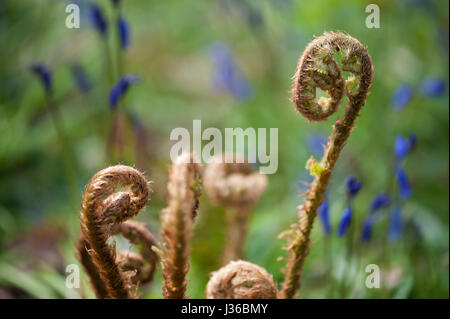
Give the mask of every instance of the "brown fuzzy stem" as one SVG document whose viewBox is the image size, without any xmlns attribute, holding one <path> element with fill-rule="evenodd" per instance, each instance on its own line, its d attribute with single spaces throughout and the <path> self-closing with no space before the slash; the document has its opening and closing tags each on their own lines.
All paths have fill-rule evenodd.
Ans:
<svg viewBox="0 0 450 319">
<path fill-rule="evenodd" d="M 76 254 L 78 259 L 82 265 L 85 272 L 88 276 L 90 280 L 91 285 L 97 298 L 100 299 L 110 298 L 108 294 L 108 290 L 101 278 L 97 267 L 94 263 L 89 253 L 90 249 L 89 243 L 88 243 L 81 233 L 76 246 Z"/>
<path fill-rule="evenodd" d="M 227 212 L 227 228 L 226 243 L 224 251 L 222 257 L 222 264 L 225 265 L 232 261 L 242 259 L 243 255 L 243 250 L 247 234 L 247 230 L 249 214 L 248 215 L 249 210 L 243 209 L 234 209 L 234 210 Z"/>
<path fill-rule="evenodd" d="M 190 247 L 189 242 L 192 236 L 193 220 L 197 213 L 198 205 L 198 199 L 201 193 L 200 168 L 199 164 L 194 163 L 192 154 L 183 154 L 173 164 L 170 171 L 168 186 L 168 204 L 162 215 L 162 231 L 163 245 L 162 270 L 164 279 L 163 292 L 164 297 L 168 299 L 182 299 L 186 298 L 186 287 L 187 285 L 186 276 L 189 269 L 189 263 Z"/>
<path fill-rule="evenodd" d="M 130 276 L 133 285 L 147 284 L 152 281 L 158 259 L 158 255 L 152 250 L 152 246 L 156 246 L 156 240 L 148 229 L 141 223 L 130 221 L 114 226 L 112 230 L 112 235 L 121 234 L 132 243 L 139 246 L 140 254 L 129 252 L 120 252 L 116 258 L 116 262 L 120 265 L 121 272 L 131 271 L 136 273 Z M 111 298 L 108 294 L 107 288 L 101 278 L 99 272 L 90 255 L 91 250 L 89 244 L 85 239 L 81 233 L 77 243 L 76 251 L 78 259 L 83 266 L 84 270 L 89 276 L 91 285 L 97 298 L 100 299 Z"/>
<path fill-rule="evenodd" d="M 294 78 L 293 95 L 293 100 L 298 111 L 310 120 L 320 121 L 325 119 L 336 111 L 344 94 L 349 98 L 349 104 L 342 119 L 337 120 L 333 127 L 333 132 L 328 141 L 322 160 L 318 164 L 314 159 L 310 159 L 307 165 L 315 177 L 302 204 L 297 209 L 299 221 L 296 227 L 296 236 L 289 246 L 284 280 L 280 294 L 280 298 L 294 298 L 301 285 L 301 275 L 304 263 L 309 251 L 310 235 L 317 212 L 317 209 L 323 201 L 332 171 L 341 152 L 354 127 L 354 123 L 367 97 L 373 78 L 373 71 L 372 60 L 365 47 L 357 40 L 343 33 L 325 33 L 324 35 L 315 39 L 308 45 L 300 58 Z M 338 66 L 334 59 L 335 51 L 343 55 L 340 61 L 342 70 L 353 74 L 354 78 L 344 79 Z M 331 98 L 315 100 L 317 87 L 327 92 Z M 356 83 L 356 88 L 352 88 Z"/>
<path fill-rule="evenodd" d="M 83 195 L 80 215 L 82 236 L 88 242 L 90 255 L 108 292 L 108 297 L 114 299 L 135 297 L 130 290 L 130 280 L 122 272 L 116 260 L 115 246 L 107 244 L 108 239 L 112 234 L 112 230 L 115 226 L 136 215 L 145 205 L 149 196 L 149 186 L 144 176 L 138 171 L 133 168 L 122 165 L 115 165 L 107 168 L 95 174 L 86 187 Z M 128 192 L 113 192 L 120 187 L 130 187 Z"/>
</svg>

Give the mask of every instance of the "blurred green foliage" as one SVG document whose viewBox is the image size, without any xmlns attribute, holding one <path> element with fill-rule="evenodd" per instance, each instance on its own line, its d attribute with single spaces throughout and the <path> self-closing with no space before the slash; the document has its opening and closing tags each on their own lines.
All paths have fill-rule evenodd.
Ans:
<svg viewBox="0 0 450 319">
<path fill-rule="evenodd" d="M 160 212 L 164 205 L 171 142 L 168 136 L 174 127 L 192 128 L 192 119 L 201 119 L 204 128 L 209 127 L 275 127 L 279 129 L 279 167 L 277 173 L 269 176 L 269 187 L 253 213 L 245 251 L 245 259 L 265 267 L 280 284 L 284 241 L 276 237 L 296 220 L 295 208 L 301 202 L 298 181 L 308 177 L 304 166 L 311 152 L 306 141 L 311 134 L 328 135 L 335 120 L 341 116 L 343 107 L 326 122 L 310 123 L 296 113 L 289 100 L 290 78 L 294 73 L 298 57 L 311 39 L 325 31 L 345 31 L 367 46 L 374 62 L 375 76 L 370 96 L 334 172 L 328 192 L 333 234 L 324 236 L 318 219 L 313 231 L 311 253 L 306 262 L 300 298 L 352 297 L 363 298 L 448 298 L 449 188 L 448 90 L 438 98 L 425 97 L 419 88 L 427 77 L 439 77 L 448 83 L 448 2 L 425 0 L 369 1 L 232 0 L 136 1 L 123 0 L 123 14 L 131 26 L 131 46 L 126 52 L 118 53 L 116 37 L 109 35 L 106 45 L 90 24 L 85 1 L 79 1 L 82 16 L 80 29 L 65 28 L 67 1 L 34 0 L 18 1 L 0 1 L 0 297 L 70 298 L 79 296 L 92 297 L 83 274 L 83 288 L 78 291 L 65 288 L 65 265 L 76 262 L 74 249 L 79 230 L 78 210 L 84 186 L 95 172 L 116 161 L 105 152 L 113 121 L 107 98 L 112 84 L 106 72 L 112 68 L 116 80 L 119 74 L 137 74 L 142 81 L 131 88 L 120 108 L 132 113 L 140 122 L 146 134 L 124 121 L 124 149 L 120 161 L 143 169 L 153 184 L 154 192 L 146 210 L 137 217 L 158 235 Z M 375 225 L 372 241 L 366 245 L 360 242 L 361 226 L 373 196 L 381 191 L 394 192 L 393 147 L 396 134 L 409 135 L 412 131 L 418 135 L 418 148 L 409 156 L 405 166 L 413 188 L 413 195 L 403 207 L 404 233 L 398 242 L 386 242 L 387 214 Z M 224 240 L 224 209 L 214 206 L 203 195 L 194 236 L 188 294 L 195 298 L 202 298 L 210 272 L 220 268 L 219 259 Z M 226 43 L 252 87 L 251 98 L 242 101 L 213 88 L 214 64 L 211 55 L 211 44 Z M 48 111 L 42 86 L 29 70 L 29 63 L 41 61 L 53 70 L 54 99 L 73 159 L 76 178 L 75 190 L 69 187 L 59 141 Z M 348 259 L 346 238 L 338 238 L 335 231 L 346 202 L 344 180 L 352 174 L 364 183 L 354 205 L 354 243 L 357 247 L 356 258 Z M 403 82 L 413 86 L 413 97 L 402 111 L 393 110 L 391 98 L 394 92 Z M 84 68 L 93 86 L 89 93 L 81 93 L 76 87 L 70 71 L 75 62 Z M 365 265 L 378 263 L 382 272 L 382 289 L 365 289 Z M 365 6 L 375 2 L 380 6 L 381 29 L 367 29 Z M 161 298 L 161 276 L 158 272 L 151 286 L 140 289 L 144 298 Z M 95 1 L 104 10 L 110 24 L 108 32 L 114 32 L 112 7 L 109 0 Z M 123 61 L 108 64 L 106 52 L 108 46 L 112 61 Z M 119 237 L 118 246 L 129 247 Z"/>
</svg>

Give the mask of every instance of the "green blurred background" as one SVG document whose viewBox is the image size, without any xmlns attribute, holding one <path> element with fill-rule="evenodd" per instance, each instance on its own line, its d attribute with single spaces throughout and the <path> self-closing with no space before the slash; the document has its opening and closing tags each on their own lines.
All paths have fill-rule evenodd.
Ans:
<svg viewBox="0 0 450 319">
<path fill-rule="evenodd" d="M 279 165 L 277 173 L 269 176 L 269 186 L 253 213 L 245 249 L 245 259 L 265 267 L 281 284 L 285 242 L 277 236 L 297 219 L 295 209 L 301 201 L 301 180 L 308 180 L 305 162 L 314 151 L 314 138 L 330 135 L 332 123 L 342 115 L 343 107 L 326 122 L 309 123 L 296 112 L 291 102 L 289 91 L 298 58 L 309 41 L 326 31 L 345 31 L 367 46 L 374 62 L 375 76 L 370 95 L 334 171 L 328 192 L 332 233 L 325 236 L 318 218 L 313 231 L 311 252 L 306 262 L 299 298 L 448 298 L 449 237 L 448 30 L 448 2 L 425 0 L 368 1 L 354 0 L 253 0 L 122 1 L 122 16 L 129 22 L 130 44 L 126 50 L 120 48 L 114 18 L 117 13 L 110 1 L 1 0 L 0 10 L 0 298 L 65 298 L 94 297 L 82 273 L 82 289 L 69 289 L 65 287 L 66 266 L 77 262 L 74 249 L 79 230 L 78 212 L 83 188 L 95 172 L 118 161 L 141 168 L 153 183 L 154 191 L 148 206 L 136 219 L 145 222 L 154 234 L 159 235 L 161 210 L 165 205 L 171 130 L 177 127 L 192 129 L 192 120 L 201 118 L 203 127 L 279 128 Z M 224 239 L 224 209 L 213 205 L 203 194 L 194 234 L 188 292 L 193 298 L 203 298 L 210 272 L 218 269 Z M 380 192 L 387 192 L 395 199 L 394 142 L 398 135 L 407 136 L 413 132 L 418 136 L 417 146 L 404 163 L 412 189 L 412 196 L 402 204 L 402 234 L 396 241 L 387 239 L 390 207 L 385 209 L 375 224 L 370 242 L 361 243 L 361 228 L 373 197 Z M 354 201 L 353 237 L 337 237 L 336 229 L 346 204 L 345 179 L 351 175 L 362 181 L 363 187 Z M 141 83 L 132 84 L 119 109 L 122 115 L 115 123 L 108 101 L 109 89 L 123 74 L 136 74 Z M 42 84 L 30 70 L 30 63 L 43 63 L 52 70 L 53 93 L 49 112 Z M 367 264 L 378 264 L 381 270 L 381 289 L 367 289 L 364 284 Z M 97 3 L 109 25 L 103 37 L 90 21 L 90 3 Z M 81 10 L 81 29 L 65 28 L 67 3 L 78 3 Z M 374 2 L 380 7 L 380 29 L 367 29 L 365 7 Z M 142 298 L 161 298 L 161 275 L 158 271 L 152 284 L 139 290 Z M 56 108 L 58 125 L 65 136 L 65 147 L 61 146 L 51 115 Z M 130 245 L 121 238 L 116 238 L 118 249 L 130 249 Z M 349 258 L 348 242 L 356 248 Z M 112 147 L 120 152 L 111 155 L 107 150 Z"/>
</svg>

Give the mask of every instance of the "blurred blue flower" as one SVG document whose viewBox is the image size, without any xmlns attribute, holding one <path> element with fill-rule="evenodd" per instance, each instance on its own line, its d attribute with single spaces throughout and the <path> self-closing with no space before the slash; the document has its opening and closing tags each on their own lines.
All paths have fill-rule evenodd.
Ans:
<svg viewBox="0 0 450 319">
<path fill-rule="evenodd" d="M 82 66 L 78 64 L 73 64 L 71 67 L 72 76 L 73 76 L 75 83 L 78 88 L 82 93 L 86 93 L 90 91 L 92 87 L 91 81 L 90 80 Z"/>
<path fill-rule="evenodd" d="M 404 158 L 406 156 L 410 149 L 410 145 L 409 140 L 400 135 L 396 137 L 394 147 L 394 151 L 396 158 L 400 160 Z"/>
<path fill-rule="evenodd" d="M 390 204 L 390 196 L 385 193 L 380 193 L 375 196 L 370 205 L 370 212 L 373 213 L 378 210 L 384 208 Z"/>
<path fill-rule="evenodd" d="M 139 81 L 138 77 L 134 75 L 126 75 L 122 77 L 119 80 L 113 87 L 110 91 L 109 98 L 110 107 L 114 109 L 116 108 L 120 99 L 125 95 L 129 88 L 130 84 L 135 83 Z"/>
<path fill-rule="evenodd" d="M 392 97 L 392 101 L 393 107 L 397 110 L 402 110 L 408 103 L 411 99 L 413 94 L 413 91 L 411 86 L 407 84 L 401 84 L 394 93 Z"/>
<path fill-rule="evenodd" d="M 429 78 L 424 81 L 421 86 L 422 92 L 425 96 L 430 97 L 437 97 L 441 96 L 445 93 L 446 89 L 446 84 L 444 80 L 440 78 L 435 77 L 433 78 Z"/>
<path fill-rule="evenodd" d="M 392 210 L 391 211 L 389 221 L 389 233 L 388 235 L 389 239 L 393 241 L 398 239 L 401 236 L 403 228 L 402 214 L 401 209 L 399 206 L 394 206 Z"/>
<path fill-rule="evenodd" d="M 396 157 L 399 161 L 401 160 L 409 153 L 414 149 L 417 143 L 417 136 L 415 133 L 411 133 L 408 138 L 406 138 L 400 135 L 397 136 L 395 141 L 394 148 L 394 152 Z"/>
<path fill-rule="evenodd" d="M 52 75 L 51 71 L 46 65 L 39 63 L 32 63 L 29 68 L 32 72 L 37 76 L 43 85 L 47 94 L 50 95 L 52 92 Z"/>
<path fill-rule="evenodd" d="M 310 134 L 307 138 L 306 143 L 308 148 L 313 155 L 317 157 L 322 157 L 322 156 L 324 152 L 324 148 L 327 144 L 327 138 L 319 134 Z"/>
<path fill-rule="evenodd" d="M 372 235 L 373 225 L 374 220 L 373 219 L 371 216 L 367 216 L 369 217 L 366 217 L 365 221 L 364 221 L 362 230 L 361 237 L 362 242 L 369 242 L 371 238 Z"/>
<path fill-rule="evenodd" d="M 329 204 L 327 199 L 325 199 L 323 203 L 318 207 L 318 215 L 322 223 L 324 233 L 326 234 L 324 235 L 329 235 L 331 232 L 331 226 L 329 218 Z"/>
<path fill-rule="evenodd" d="M 89 16 L 92 24 L 95 29 L 103 36 L 105 36 L 107 31 L 107 23 L 101 10 L 97 5 L 91 3 L 90 8 L 90 12 Z"/>
<path fill-rule="evenodd" d="M 124 49 L 124 50 L 128 48 L 130 44 L 130 30 L 129 25 L 125 19 L 121 17 L 120 17 L 117 22 L 119 37 L 122 49 Z"/>
<path fill-rule="evenodd" d="M 362 186 L 362 183 L 357 180 L 354 176 L 351 176 L 347 178 L 345 183 L 347 192 L 350 198 L 353 198 L 358 193 Z"/>
<path fill-rule="evenodd" d="M 120 0 L 111 0 L 111 3 L 115 6 L 117 7 L 120 3 Z"/>
<path fill-rule="evenodd" d="M 226 44 L 219 42 L 213 44 L 211 49 L 214 66 L 213 82 L 217 90 L 222 91 L 227 91 L 233 95 L 233 97 L 239 101 L 246 101 L 250 99 L 252 94 L 252 87 L 243 74 L 229 47 Z"/>
<path fill-rule="evenodd" d="M 408 199 L 411 195 L 412 191 L 408 177 L 406 173 L 403 168 L 399 165 L 398 165 L 395 172 L 397 181 L 399 188 L 400 193 L 400 197 L 404 200 Z"/>
<path fill-rule="evenodd" d="M 347 230 L 350 225 L 351 221 L 352 211 L 351 207 L 347 207 L 342 214 L 340 222 L 338 228 L 338 236 L 341 237 L 345 234 Z"/>
</svg>

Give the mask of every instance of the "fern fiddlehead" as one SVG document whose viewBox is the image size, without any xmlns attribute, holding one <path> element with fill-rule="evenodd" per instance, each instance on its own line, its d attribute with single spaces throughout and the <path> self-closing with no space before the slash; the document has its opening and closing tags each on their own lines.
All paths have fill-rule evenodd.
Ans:
<svg viewBox="0 0 450 319">
<path fill-rule="evenodd" d="M 240 260 L 236 261 L 232 261 L 217 271 L 212 273 L 206 288 L 206 299 L 276 299 L 277 295 L 277 290 L 272 276 L 263 268 L 255 264 L 245 261 Z"/>
<path fill-rule="evenodd" d="M 135 297 L 131 290 L 131 276 L 125 272 L 131 268 L 122 267 L 125 264 L 129 265 L 131 261 L 127 262 L 123 257 L 117 258 L 114 245 L 107 244 L 108 237 L 120 232 L 132 241 L 136 238 L 135 242 L 144 242 L 146 247 L 142 251 L 146 252 L 151 251 L 152 236 L 149 231 L 141 227 L 133 232 L 131 229 L 136 229 L 135 224 L 125 221 L 138 214 L 145 205 L 149 197 L 150 190 L 146 179 L 140 172 L 133 168 L 122 165 L 115 165 L 102 170 L 95 174 L 87 185 L 83 194 L 80 216 L 81 222 L 81 232 L 77 247 L 77 255 L 91 279 L 91 283 L 97 296 L 101 298 L 111 298 L 115 299 Z M 130 191 L 123 191 L 115 192 L 118 187 L 129 187 Z M 153 257 L 146 256 L 147 261 L 151 261 Z M 137 233 L 134 237 L 130 235 Z"/>
<path fill-rule="evenodd" d="M 310 234 L 317 213 L 317 209 L 323 201 L 332 171 L 341 152 L 354 127 L 355 122 L 367 98 L 373 78 L 373 69 L 372 60 L 366 48 L 356 39 L 345 33 L 326 33 L 309 43 L 299 60 L 294 78 L 292 93 L 295 106 L 298 112 L 311 121 L 324 121 L 337 110 L 344 94 L 348 99 L 348 104 L 343 117 L 335 122 L 332 133 L 328 140 L 321 162 L 317 162 L 311 157 L 306 166 L 314 177 L 302 205 L 296 207 L 299 219 L 295 229 L 295 237 L 288 247 L 288 253 L 285 272 L 285 277 L 280 294 L 280 298 L 294 298 L 301 285 L 301 275 L 304 262 L 309 252 Z M 316 99 L 317 88 L 327 92 L 329 97 Z M 344 79 L 344 72 L 351 74 L 348 78 Z M 341 56 L 339 63 L 336 59 L 337 55 Z"/>
</svg>

